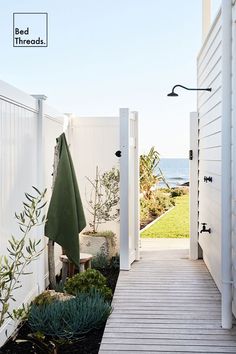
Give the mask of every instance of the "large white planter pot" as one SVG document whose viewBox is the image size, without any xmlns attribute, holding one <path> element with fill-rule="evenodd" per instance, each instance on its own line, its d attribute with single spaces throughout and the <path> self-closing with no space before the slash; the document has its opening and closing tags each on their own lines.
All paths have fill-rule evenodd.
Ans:
<svg viewBox="0 0 236 354">
<path fill-rule="evenodd" d="M 118 253 L 118 247 L 117 243 L 116 236 L 94 236 L 90 235 L 80 234 L 80 252 L 92 254 L 93 256 L 97 256 L 97 255 L 102 253 L 110 259 Z"/>
</svg>

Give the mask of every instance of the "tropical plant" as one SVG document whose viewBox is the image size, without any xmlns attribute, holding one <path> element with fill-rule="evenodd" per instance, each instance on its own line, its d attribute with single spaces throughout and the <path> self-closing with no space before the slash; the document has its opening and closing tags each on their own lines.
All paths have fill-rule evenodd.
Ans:
<svg viewBox="0 0 236 354">
<path fill-rule="evenodd" d="M 88 177 L 86 177 L 91 186 L 91 191 L 90 196 L 88 200 L 88 210 L 91 216 L 91 220 L 89 224 L 92 230 L 93 234 L 97 233 L 99 225 L 108 221 L 118 220 L 119 214 L 119 208 L 117 208 L 120 199 L 119 192 L 119 185 L 120 177 L 119 170 L 113 167 L 110 171 L 108 171 L 100 175 L 99 170 L 97 165 L 95 180 L 93 180 Z"/>
<path fill-rule="evenodd" d="M 155 189 L 156 184 L 160 181 L 164 181 L 168 188 L 168 185 L 161 170 L 158 166 L 158 165 L 160 161 L 160 157 L 159 153 L 155 150 L 155 147 L 151 147 L 150 152 L 149 150 L 148 154 L 144 154 L 140 156 L 140 192 L 142 193 L 143 197 L 149 199 L 151 198 L 153 189 Z"/>
<path fill-rule="evenodd" d="M 110 300 L 112 296 L 112 292 L 111 290 L 107 285 L 107 281 L 105 277 L 97 270 L 93 269 L 89 269 L 84 272 L 80 273 L 79 273 L 68 279 L 65 284 L 64 288 L 67 293 L 72 295 L 76 295 L 80 293 L 90 293 L 91 290 L 95 290 L 101 294 L 106 300 Z"/>
<path fill-rule="evenodd" d="M 42 251 L 42 249 L 37 249 L 41 240 L 33 240 L 28 236 L 34 227 L 43 224 L 45 220 L 45 215 L 41 216 L 42 208 L 47 204 L 43 202 L 46 190 L 41 193 L 37 188 L 33 187 L 37 193 L 36 197 L 25 192 L 25 196 L 28 202 L 23 202 L 23 211 L 18 214 L 14 213 L 19 225 L 19 228 L 23 235 L 20 239 L 13 236 L 8 240 L 9 245 L 7 249 L 7 255 L 0 257 L 0 302 L 1 306 L 0 319 L 0 326 L 4 323 L 5 319 L 12 316 L 9 310 L 10 301 L 15 301 L 14 295 L 14 291 L 22 286 L 21 281 L 21 276 L 31 274 L 26 269 L 30 263 L 38 258 Z M 18 317 L 21 311 L 14 311 L 13 316 Z M 24 312 L 24 307 L 22 313 Z"/>
<path fill-rule="evenodd" d="M 93 291 L 90 294 L 84 293 L 79 294 L 74 298 L 64 301 L 55 301 L 51 303 L 39 305 L 33 304 L 30 310 L 28 322 L 31 329 L 34 332 L 49 336 L 53 338 L 64 339 L 71 339 L 76 338 L 93 329 L 101 326 L 107 319 L 111 312 L 111 307 L 108 302 L 105 301 L 102 295 L 99 292 Z"/>
</svg>

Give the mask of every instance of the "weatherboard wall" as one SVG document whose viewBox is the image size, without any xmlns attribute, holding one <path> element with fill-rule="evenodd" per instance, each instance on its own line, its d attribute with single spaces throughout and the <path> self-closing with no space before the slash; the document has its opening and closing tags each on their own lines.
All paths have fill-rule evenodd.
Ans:
<svg viewBox="0 0 236 354">
<path fill-rule="evenodd" d="M 221 12 L 219 12 L 213 24 L 211 29 L 198 57 L 198 87 L 212 87 L 212 91 L 209 96 L 207 92 L 199 94 L 198 99 L 199 127 L 199 223 L 203 222 L 207 222 L 207 226 L 211 227 L 212 233 L 210 234 L 204 233 L 199 235 L 199 242 L 203 250 L 203 257 L 220 291 L 223 279 L 221 279 L 221 236 L 221 223 L 225 221 L 221 219 L 221 189 L 223 185 L 221 178 L 221 153 L 222 139 L 221 128 L 224 123 L 222 118 L 222 45 Z M 236 34 L 235 29 L 236 10 L 234 5 L 232 11 L 232 97 L 232 171 L 231 179 L 232 185 L 232 270 L 233 296 L 233 313 L 236 314 L 236 288 L 235 284 L 236 276 L 236 143 L 235 145 L 236 137 L 236 101 L 235 94 L 236 90 L 235 75 Z M 212 176 L 213 180 L 212 183 L 203 183 L 204 176 Z"/>
<path fill-rule="evenodd" d="M 212 87 L 212 92 L 203 91 L 198 93 L 198 125 L 199 129 L 198 133 L 199 141 L 199 177 L 198 181 L 199 205 L 199 232 L 202 228 L 201 223 L 207 223 L 207 228 L 211 228 L 211 233 L 199 233 L 199 242 L 203 252 L 203 258 L 213 277 L 219 289 L 221 289 L 221 155 L 222 137 L 221 132 L 222 118 L 221 114 L 222 108 L 222 68 L 221 70 L 222 61 L 221 57 L 222 51 L 222 43 L 221 12 L 219 12 L 204 43 L 197 60 L 198 72 L 198 87 Z M 212 176 L 212 182 L 204 182 L 204 176 L 208 177 Z"/>
</svg>

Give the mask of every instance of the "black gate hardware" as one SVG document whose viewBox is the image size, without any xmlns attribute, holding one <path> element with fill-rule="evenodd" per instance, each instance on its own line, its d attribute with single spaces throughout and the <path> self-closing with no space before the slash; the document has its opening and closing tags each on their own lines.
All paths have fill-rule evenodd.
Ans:
<svg viewBox="0 0 236 354">
<path fill-rule="evenodd" d="M 206 182 L 209 182 L 207 181 L 212 182 L 212 178 L 213 177 L 209 176 L 210 177 L 204 176 L 204 182 L 208 183 Z"/>
<path fill-rule="evenodd" d="M 115 154 L 117 157 L 121 157 L 121 151 L 119 150 L 115 152 Z"/>
<path fill-rule="evenodd" d="M 211 232 L 211 228 L 206 229 L 206 227 L 207 223 L 202 223 L 202 230 L 200 230 L 200 233 L 207 232 L 210 234 Z"/>
<path fill-rule="evenodd" d="M 189 150 L 189 160 L 193 160 L 193 150 Z"/>
</svg>

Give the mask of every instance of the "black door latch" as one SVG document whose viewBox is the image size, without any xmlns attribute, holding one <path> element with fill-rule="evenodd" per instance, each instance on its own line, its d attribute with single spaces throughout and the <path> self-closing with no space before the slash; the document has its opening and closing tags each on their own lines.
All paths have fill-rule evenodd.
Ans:
<svg viewBox="0 0 236 354">
<path fill-rule="evenodd" d="M 204 176 L 204 182 L 208 183 L 206 182 L 212 182 L 212 178 L 213 177 L 209 176 L 210 177 Z"/>
<path fill-rule="evenodd" d="M 189 150 L 189 160 L 193 160 L 193 150 Z"/>
</svg>

